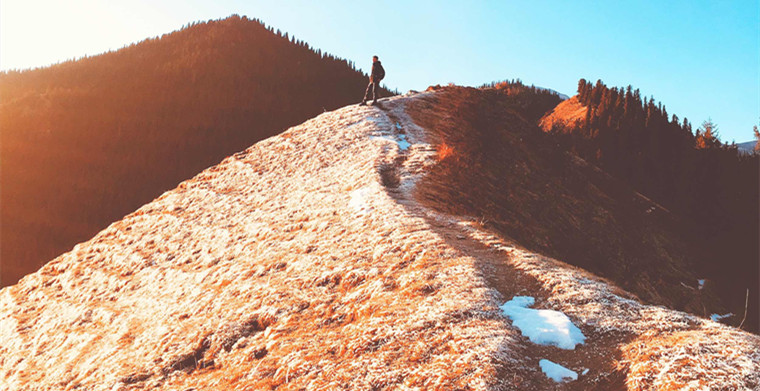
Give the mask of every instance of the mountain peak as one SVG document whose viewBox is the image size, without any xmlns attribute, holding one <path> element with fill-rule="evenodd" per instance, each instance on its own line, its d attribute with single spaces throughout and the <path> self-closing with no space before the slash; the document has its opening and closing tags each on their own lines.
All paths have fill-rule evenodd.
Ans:
<svg viewBox="0 0 760 391">
<path fill-rule="evenodd" d="M 0 267 L 3 271 L 0 286 L 11 285 L 24 275 L 31 272 L 167 190 L 235 152 L 328 110 L 334 110 L 360 98 L 368 79 L 348 61 L 332 56 L 256 21 L 234 16 L 223 20 L 196 23 L 156 39 L 149 39 L 113 52 L 29 71 L 0 73 L 0 183 L 2 190 Z"/>
</svg>

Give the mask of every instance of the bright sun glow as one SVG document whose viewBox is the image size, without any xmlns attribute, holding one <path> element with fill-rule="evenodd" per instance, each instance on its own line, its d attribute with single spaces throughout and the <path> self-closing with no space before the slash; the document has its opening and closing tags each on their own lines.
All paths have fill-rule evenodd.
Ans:
<svg viewBox="0 0 760 391">
<path fill-rule="evenodd" d="M 173 12 L 171 3 L 153 4 L 140 2 L 84 0 L 3 0 L 0 4 L 0 69 L 23 69 L 47 65 L 66 60 L 118 49 L 130 43 L 140 41 L 146 38 L 170 32 L 193 20 L 197 20 L 204 7 L 186 7 L 184 12 Z"/>
</svg>

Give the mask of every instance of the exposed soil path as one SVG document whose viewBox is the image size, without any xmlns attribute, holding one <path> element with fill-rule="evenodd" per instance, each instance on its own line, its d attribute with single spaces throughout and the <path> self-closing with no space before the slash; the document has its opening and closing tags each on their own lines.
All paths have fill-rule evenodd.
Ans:
<svg viewBox="0 0 760 391">
<path fill-rule="evenodd" d="M 384 180 L 390 196 L 409 208 L 410 213 L 426 219 L 434 231 L 444 239 L 448 245 L 465 256 L 472 257 L 485 280 L 507 300 L 515 296 L 533 296 L 536 300 L 535 308 L 546 308 L 548 294 L 536 278 L 519 270 L 512 265 L 513 251 L 524 255 L 528 250 L 516 248 L 504 251 L 485 244 L 472 236 L 472 226 L 479 225 L 471 217 L 447 215 L 423 205 L 415 196 L 413 185 L 401 186 L 399 172 L 408 171 L 404 165 L 410 153 L 403 152 L 393 157 L 394 165 L 384 164 L 380 166 L 381 177 L 390 179 Z M 567 390 L 608 390 L 625 389 L 625 372 L 618 369 L 616 364 L 621 357 L 619 347 L 622 341 L 633 339 L 631 335 L 603 335 L 574 319 L 575 324 L 581 328 L 587 338 L 586 343 L 578 346 L 573 350 L 567 350 L 552 346 L 537 345 L 522 337 L 520 350 L 525 356 L 525 361 L 531 363 L 537 368 L 539 360 L 548 359 L 576 371 L 580 375 L 577 381 L 559 384 L 549 379 L 539 371 L 517 374 L 513 368 L 503 367 L 499 376 L 508 383 L 526 390 L 544 390 L 548 389 Z M 381 108 L 394 126 L 388 132 L 397 136 L 407 134 L 407 129 L 417 127 L 408 116 L 401 113 L 405 108 L 404 101 L 383 102 Z M 415 181 L 420 178 L 407 175 L 407 181 Z M 400 186 L 407 191 L 397 191 Z"/>
</svg>

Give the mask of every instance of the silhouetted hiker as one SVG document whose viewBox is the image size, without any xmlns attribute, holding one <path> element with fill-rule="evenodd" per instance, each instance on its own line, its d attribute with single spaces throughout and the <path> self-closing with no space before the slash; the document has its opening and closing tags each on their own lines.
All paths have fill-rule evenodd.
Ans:
<svg viewBox="0 0 760 391">
<path fill-rule="evenodd" d="M 369 80 L 368 86 L 366 90 L 364 98 L 360 105 L 366 105 L 367 101 L 369 98 L 370 90 L 372 93 L 373 105 L 377 103 L 378 91 L 380 81 L 384 78 L 385 72 L 377 56 L 373 56 L 373 63 Z"/>
</svg>

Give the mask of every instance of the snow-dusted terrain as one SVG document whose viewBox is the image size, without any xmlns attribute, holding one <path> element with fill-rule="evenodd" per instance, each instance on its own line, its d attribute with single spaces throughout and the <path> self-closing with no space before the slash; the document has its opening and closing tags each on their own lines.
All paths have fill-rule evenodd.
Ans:
<svg viewBox="0 0 760 391">
<path fill-rule="evenodd" d="M 702 318 L 638 302 L 628 294 L 589 273 L 519 247 L 508 239 L 485 230 L 474 216 L 451 216 L 429 209 L 415 198 L 415 186 L 438 161 L 436 139 L 409 117 L 410 103 L 434 96 L 436 91 L 384 99 L 379 107 L 349 106 L 317 117 L 228 158 L 129 215 L 0 294 L 0 390 L 86 389 L 91 390 L 169 389 L 173 390 L 266 389 L 320 390 L 439 389 L 511 390 L 582 389 L 607 386 L 637 390 L 666 389 L 756 389 L 760 384 L 760 340 L 756 336 Z M 493 277 L 509 276 L 509 284 L 494 286 Z"/>
</svg>

